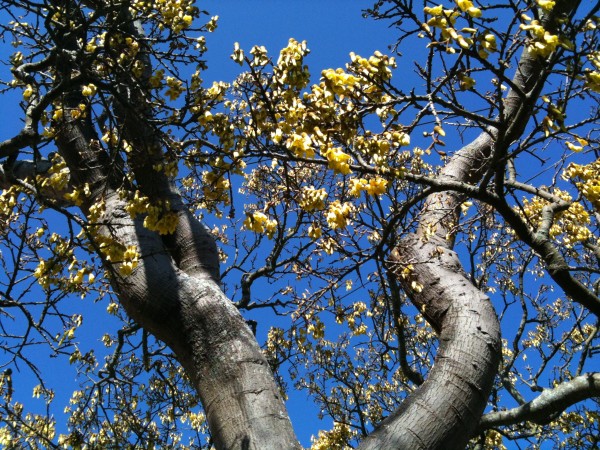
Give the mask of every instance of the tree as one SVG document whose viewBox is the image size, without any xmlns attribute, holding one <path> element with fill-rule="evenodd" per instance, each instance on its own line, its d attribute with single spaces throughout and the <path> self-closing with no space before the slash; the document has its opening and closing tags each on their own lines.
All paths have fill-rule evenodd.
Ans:
<svg viewBox="0 0 600 450">
<path fill-rule="evenodd" d="M 5 90 L 22 92 L 23 128 L 1 144 L 3 292 L 0 298 L 3 360 L 0 442 L 7 447 L 178 447 L 186 423 L 192 431 L 190 447 L 277 449 L 299 447 L 283 403 L 288 383 L 307 391 L 335 425 L 315 438 L 312 448 L 503 448 L 503 440 L 553 441 L 558 445 L 589 449 L 598 444 L 600 374 L 588 370 L 598 348 L 598 218 L 600 197 L 598 147 L 600 56 L 598 49 L 598 6 L 574 0 L 478 2 L 458 0 L 438 6 L 404 0 L 381 0 L 365 14 L 391 23 L 397 31 L 394 51 L 414 40 L 425 50 L 414 66 L 423 85 L 399 88 L 392 80 L 396 59 L 379 53 L 367 58 L 353 54 L 345 69 L 327 69 L 313 85 L 305 62 L 306 44 L 292 40 L 275 60 L 263 47 L 235 48 L 232 56 L 245 70 L 233 83 L 203 84 L 205 40 L 196 34 L 215 30 L 216 17 L 199 26 L 203 14 L 192 1 L 94 0 L 9 0 L 2 7 L 14 20 L 2 28 L 17 48 Z M 41 348 L 76 365 L 84 380 L 68 405 L 69 429 L 57 436 L 53 414 L 29 412 L 13 397 L 23 366 L 39 378 L 34 393 L 51 405 L 55 393 L 45 382 L 29 348 Z M 84 318 L 67 304 L 72 295 L 109 297 L 108 313 L 121 321 L 119 331 L 102 337 L 106 349 L 80 349 L 76 336 Z M 285 317 L 273 322 L 263 350 L 243 314 L 256 309 Z"/>
</svg>

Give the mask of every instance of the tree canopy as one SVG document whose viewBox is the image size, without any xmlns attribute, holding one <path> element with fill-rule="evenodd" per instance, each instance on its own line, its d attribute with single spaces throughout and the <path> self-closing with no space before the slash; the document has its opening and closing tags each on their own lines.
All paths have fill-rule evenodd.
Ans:
<svg viewBox="0 0 600 450">
<path fill-rule="evenodd" d="M 600 90 L 600 3 L 575 0 L 444 1 L 380 0 L 363 15 L 389 24 L 390 49 L 370 55 L 350 54 L 346 66 L 311 73 L 308 43 L 293 39 L 278 53 L 233 45 L 231 57 L 241 68 L 235 80 L 205 80 L 206 34 L 217 33 L 217 20 L 192 0 L 4 0 L 1 7 L 3 45 L 15 47 L 5 62 L 11 73 L 0 81 L 3 96 L 18 94 L 22 127 L 0 143 L 0 265 L 0 444 L 6 448 L 177 448 L 266 449 L 299 448 L 284 402 L 291 390 L 304 391 L 332 426 L 314 432 L 311 449 L 437 449 L 531 447 L 596 448 L 600 441 L 600 372 L 593 372 L 599 350 Z M 50 362 L 61 370 L 77 370 L 78 386 L 67 386 L 43 369 Z M 407 86 L 396 66 L 415 72 L 419 82 Z M 91 329 L 96 330 L 95 343 L 80 340 Z"/>
</svg>

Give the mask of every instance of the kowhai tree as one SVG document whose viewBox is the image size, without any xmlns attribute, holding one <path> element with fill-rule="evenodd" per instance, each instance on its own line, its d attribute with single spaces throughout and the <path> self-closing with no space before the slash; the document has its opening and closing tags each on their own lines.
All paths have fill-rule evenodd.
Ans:
<svg viewBox="0 0 600 450">
<path fill-rule="evenodd" d="M 234 44 L 231 58 L 243 67 L 234 82 L 205 82 L 205 36 L 218 24 L 190 0 L 6 0 L 2 3 L 3 39 L 14 47 L 2 93 L 19 95 L 23 127 L 1 142 L 1 310 L 0 443 L 7 448 L 151 448 L 300 449 L 283 402 L 289 389 L 303 389 L 335 425 L 313 437 L 313 448 L 407 449 L 504 448 L 510 440 L 534 447 L 547 440 L 559 448 L 593 448 L 598 445 L 600 374 L 590 369 L 598 352 L 600 168 L 598 135 L 600 68 L 598 3 L 573 0 L 448 1 L 438 6 L 428 1 L 380 0 L 364 14 L 390 23 L 391 54 L 351 55 L 347 66 L 310 76 L 307 44 L 294 40 L 275 57 L 260 45 L 246 50 Z M 76 367 L 80 382 L 65 409 L 67 424 L 56 424 L 56 394 L 40 365 L 40 352 Z M 82 329 L 91 319 L 72 305 L 78 295 L 107 309 L 101 348 L 89 348 L 78 340 Z M 395 81 L 394 70 L 407 45 L 420 46 L 419 58 L 408 62 L 421 80 L 412 87 Z M 38 379 L 33 392 L 47 407 L 32 411 L 21 399 L 24 372 Z M 270 329 L 262 348 L 244 316 L 261 310 L 258 326 Z"/>
</svg>

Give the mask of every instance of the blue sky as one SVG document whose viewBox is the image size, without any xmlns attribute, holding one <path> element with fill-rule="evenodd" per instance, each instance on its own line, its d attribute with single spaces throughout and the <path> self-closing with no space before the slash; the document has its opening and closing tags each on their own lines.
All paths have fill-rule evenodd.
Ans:
<svg viewBox="0 0 600 450">
<path fill-rule="evenodd" d="M 204 75 L 205 83 L 210 84 L 214 81 L 232 81 L 243 69 L 229 58 L 237 41 L 247 53 L 253 45 L 264 45 L 272 56 L 276 59 L 280 49 L 286 46 L 290 37 L 300 41 L 306 40 L 311 53 L 306 60 L 314 81 L 318 81 L 321 71 L 327 68 L 343 67 L 349 60 L 350 51 L 367 57 L 377 50 L 388 54 L 388 46 L 394 42 L 394 32 L 387 27 L 387 23 L 362 18 L 361 9 L 370 6 L 370 2 L 342 1 L 266 1 L 252 2 L 236 0 L 226 2 L 210 0 L 198 4 L 201 8 L 206 9 L 211 15 L 219 15 L 219 25 L 216 31 L 207 37 L 208 52 L 206 56 L 208 68 Z M 306 393 L 290 389 L 287 407 L 295 430 L 303 446 L 310 446 L 310 437 L 317 434 L 319 429 L 329 429 L 332 421 L 327 418 L 320 421 L 317 416 L 318 411 Z M 259 325 L 259 341 L 261 332 L 266 333 L 270 324 L 263 321 Z"/>
<path fill-rule="evenodd" d="M 360 14 L 363 7 L 370 6 L 369 2 L 325 1 L 266 1 L 252 2 L 236 0 L 225 2 L 209 0 L 198 4 L 211 14 L 220 16 L 218 28 L 215 33 L 207 36 L 209 51 L 207 56 L 209 68 L 205 75 L 205 81 L 221 79 L 226 82 L 240 72 L 240 67 L 229 59 L 235 41 L 248 51 L 253 45 L 264 45 L 272 55 L 276 56 L 281 48 L 287 45 L 288 40 L 292 37 L 299 41 L 306 40 L 312 53 L 307 60 L 313 76 L 318 76 L 323 69 L 333 67 L 342 67 L 349 59 L 348 55 L 351 51 L 364 55 L 369 55 L 378 50 L 385 53 L 389 44 L 393 43 L 394 33 L 388 29 L 386 23 L 363 19 Z"/>
</svg>

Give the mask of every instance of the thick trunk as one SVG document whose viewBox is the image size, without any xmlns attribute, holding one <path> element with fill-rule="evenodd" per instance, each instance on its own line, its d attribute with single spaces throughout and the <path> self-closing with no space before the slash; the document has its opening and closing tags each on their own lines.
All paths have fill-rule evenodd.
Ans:
<svg viewBox="0 0 600 450">
<path fill-rule="evenodd" d="M 172 257 L 166 250 L 160 237 L 144 228 L 139 220 L 133 220 L 123 214 L 123 204 L 118 198 L 107 201 L 107 212 L 116 231 L 112 234 L 126 245 L 137 245 L 141 250 L 140 263 L 131 275 L 123 279 L 115 275 L 115 285 L 122 303 L 131 317 L 173 349 L 200 396 L 216 447 L 226 449 L 288 449 L 299 448 L 282 399 L 266 360 L 252 333 L 237 310 L 208 271 L 201 274 L 196 270 L 195 276 L 189 275 L 176 266 Z"/>
<path fill-rule="evenodd" d="M 499 340 L 500 330 L 493 306 L 488 298 L 473 286 L 463 273 L 455 252 L 413 236 L 403 242 L 394 257 L 414 267 L 413 275 L 405 279 L 400 277 L 406 290 L 414 280 L 424 286 L 422 292 L 413 294 L 426 311 L 430 306 L 435 310 L 430 312 L 440 329 L 438 354 L 433 368 L 424 384 L 403 403 L 399 410 L 385 420 L 376 431 L 364 440 L 359 449 L 459 449 L 464 448 L 470 436 L 476 429 L 492 385 L 500 353 Z"/>
<path fill-rule="evenodd" d="M 464 197 L 458 193 L 447 191 L 430 195 L 424 205 L 417 233 L 406 237 L 393 252 L 391 259 L 400 282 L 414 304 L 438 333 L 440 342 L 434 366 L 427 379 L 396 412 L 387 418 L 360 446 L 360 450 L 389 449 L 463 449 L 476 431 L 494 380 L 501 354 L 500 329 L 498 320 L 490 300 L 473 285 L 464 273 L 457 255 L 452 250 L 457 230 L 460 207 Z M 439 180 L 472 184 L 483 182 L 481 189 L 487 189 L 490 181 L 494 177 L 496 195 L 502 195 L 504 172 L 508 148 L 523 132 L 550 70 L 549 64 L 524 50 L 511 84 L 516 88 L 510 91 L 497 120 L 498 126 L 484 131 L 479 137 L 456 153 L 440 173 Z M 543 18 L 542 22 L 547 30 L 555 31 L 557 27 L 556 17 L 573 12 L 581 2 L 565 0 L 557 3 L 553 12 Z M 414 288 L 414 281 L 422 286 L 422 292 Z"/>
<path fill-rule="evenodd" d="M 162 158 L 161 142 L 151 129 L 142 129 L 143 121 L 132 120 L 133 108 L 117 115 L 125 135 L 135 147 L 130 163 L 138 188 L 151 198 L 168 198 L 181 219 L 176 232 L 166 238 L 143 227 L 141 218 L 132 219 L 125 209 L 126 204 L 115 192 L 120 180 L 112 180 L 113 173 L 108 156 L 100 147 L 97 134 L 90 123 L 69 121 L 58 133 L 57 147 L 69 166 L 75 184 L 89 183 L 93 193 L 82 209 L 86 213 L 91 205 L 103 199 L 106 205 L 101 232 L 126 246 L 135 246 L 140 254 L 138 265 L 128 277 L 119 276 L 119 261 L 105 261 L 120 301 L 133 319 L 172 348 L 198 392 L 205 409 L 215 446 L 221 449 L 288 449 L 299 448 L 273 376 L 258 344 L 239 313 L 222 291 L 218 283 L 218 265 L 215 243 L 203 226 L 184 210 L 178 193 L 169 181 L 152 170 L 154 158 Z M 472 285 L 463 273 L 452 247 L 461 197 L 452 193 L 441 193 L 429 197 L 422 215 L 419 233 L 406 238 L 392 256 L 400 269 L 412 265 L 413 271 L 400 281 L 415 303 L 439 332 L 440 344 L 435 364 L 426 382 L 359 447 L 366 449 L 445 449 L 462 448 L 479 424 L 499 359 L 499 326 L 490 300 Z M 524 55 L 513 82 L 521 91 L 510 93 L 499 132 L 489 131 L 454 156 L 441 178 L 474 183 L 484 177 L 492 162 L 502 160 L 505 150 L 525 124 L 545 77 L 543 63 Z M 425 287 L 420 293 L 411 289 L 413 280 Z M 70 99 L 75 106 L 83 99 Z M 561 2 L 574 7 L 579 2 Z"/>
<path fill-rule="evenodd" d="M 218 260 L 215 242 L 206 229 L 191 213 L 180 209 L 178 230 L 168 239 L 143 227 L 143 217 L 131 218 L 125 208 L 126 204 L 116 192 L 117 180 L 111 181 L 112 170 L 106 152 L 100 147 L 98 137 L 90 122 L 70 120 L 61 126 L 56 141 L 58 149 L 70 168 L 72 184 L 79 185 L 89 183 L 92 194 L 81 207 L 86 215 L 94 203 L 104 201 L 105 211 L 99 222 L 103 224 L 99 232 L 124 246 L 134 246 L 139 254 L 138 265 L 129 276 L 123 277 L 118 273 L 122 261 L 104 261 L 120 301 L 130 317 L 172 348 L 197 391 L 204 407 L 214 444 L 219 449 L 300 449 L 279 391 L 269 366 L 255 338 L 239 312 L 225 295 L 218 283 Z M 168 194 L 176 203 L 182 204 L 175 189 Z"/>
<path fill-rule="evenodd" d="M 239 312 L 225 295 L 219 284 L 218 252 L 214 239 L 207 230 L 184 206 L 179 192 L 164 174 L 155 172 L 152 165 L 164 157 L 160 133 L 150 127 L 144 119 L 152 119 L 149 107 L 134 103 L 146 101 L 140 92 L 129 104 L 119 105 L 115 119 L 120 122 L 118 128 L 134 148 L 128 162 L 135 176 L 136 188 L 154 201 L 168 200 L 179 219 L 175 233 L 165 237 L 143 226 L 143 216 L 132 218 L 126 210 L 126 203 L 116 191 L 125 182 L 101 145 L 97 133 L 89 119 L 77 121 L 70 118 L 60 125 L 56 143 L 70 170 L 72 183 L 76 185 L 90 184 L 91 195 L 82 206 L 82 210 L 88 217 L 91 206 L 103 201 L 106 209 L 99 221 L 102 225 L 98 233 L 122 246 L 135 248 L 139 254 L 137 265 L 128 276 L 122 277 L 119 271 L 122 261 L 104 259 L 104 263 L 111 275 L 111 281 L 120 301 L 131 318 L 168 345 L 175 353 L 197 391 L 204 407 L 214 445 L 219 449 L 300 449 L 271 370 L 255 338 Z M 85 100 L 76 89 L 66 97 L 65 107 L 76 107 Z M 58 44 L 74 45 L 72 38 Z M 128 85 L 126 76 L 122 84 Z"/>
<path fill-rule="evenodd" d="M 213 262 L 204 265 L 196 260 L 214 261 L 216 250 L 214 242 L 207 242 L 208 234 L 202 225 L 182 218 L 175 242 L 185 242 L 188 246 L 178 250 L 177 258 L 173 257 L 160 235 L 143 227 L 143 218 L 132 219 L 125 209 L 126 204 L 108 184 L 98 186 L 109 178 L 103 172 L 99 150 L 90 148 L 89 128 L 84 134 L 84 126 L 66 124 L 56 140 L 60 152 L 69 163 L 74 181 L 89 180 L 96 196 L 83 206 L 85 212 L 94 201 L 104 199 L 106 210 L 101 222 L 106 224 L 100 232 L 125 246 L 135 246 L 140 254 L 138 265 L 128 277 L 119 276 L 120 261 L 104 262 L 112 274 L 112 281 L 120 300 L 128 313 L 134 320 L 167 344 L 173 349 L 199 394 L 207 416 L 215 446 L 220 449 L 289 449 L 300 448 L 294 434 L 282 399 L 266 360 L 256 340 L 238 311 L 224 294 L 217 282 Z M 176 265 L 183 260 L 186 272 Z M 190 242 L 198 242 L 198 247 L 190 248 Z"/>
</svg>

